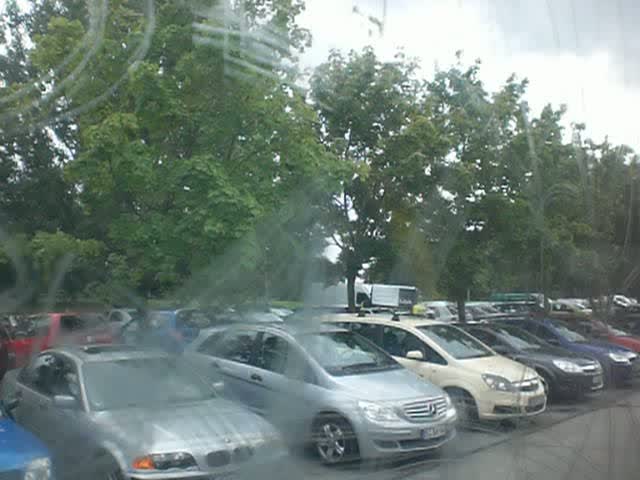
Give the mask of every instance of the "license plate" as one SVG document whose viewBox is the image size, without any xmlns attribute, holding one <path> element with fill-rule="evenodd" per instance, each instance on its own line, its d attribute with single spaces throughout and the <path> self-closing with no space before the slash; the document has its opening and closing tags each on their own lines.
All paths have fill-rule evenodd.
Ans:
<svg viewBox="0 0 640 480">
<path fill-rule="evenodd" d="M 544 404 L 545 400 L 545 396 L 535 396 L 537 397 L 532 397 L 528 399 L 528 406 L 538 406 Z"/>
<path fill-rule="evenodd" d="M 596 385 L 601 385 L 603 382 L 603 376 L 601 375 L 595 375 L 592 380 L 592 384 L 598 386 Z"/>
<path fill-rule="evenodd" d="M 426 428 L 421 430 L 421 437 L 423 440 L 427 440 L 444 436 L 446 434 L 446 430 L 445 426 L 433 426 L 435 427 Z"/>
</svg>

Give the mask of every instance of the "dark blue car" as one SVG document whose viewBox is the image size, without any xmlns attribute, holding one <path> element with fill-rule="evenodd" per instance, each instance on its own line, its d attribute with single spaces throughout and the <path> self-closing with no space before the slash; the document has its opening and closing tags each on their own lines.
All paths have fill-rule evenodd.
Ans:
<svg viewBox="0 0 640 480">
<path fill-rule="evenodd" d="M 518 321 L 519 326 L 524 327 L 531 333 L 553 345 L 559 346 L 576 353 L 582 354 L 598 360 L 603 367 L 606 385 L 622 385 L 630 382 L 640 369 L 640 361 L 637 354 L 626 348 L 603 341 L 589 339 L 574 329 L 568 324 L 559 320 L 543 319 L 528 319 Z"/>
<path fill-rule="evenodd" d="M 0 479 L 22 480 L 26 478 L 36 480 L 48 480 L 53 479 L 52 465 L 50 454 L 45 445 L 30 433 L 22 428 L 12 420 L 4 406 L 0 402 Z"/>
</svg>

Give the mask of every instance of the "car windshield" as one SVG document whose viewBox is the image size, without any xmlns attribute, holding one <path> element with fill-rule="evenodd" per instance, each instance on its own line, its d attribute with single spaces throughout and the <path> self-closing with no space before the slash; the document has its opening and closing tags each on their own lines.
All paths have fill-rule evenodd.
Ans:
<svg viewBox="0 0 640 480">
<path fill-rule="evenodd" d="M 473 337 L 465 332 L 453 326 L 441 325 L 431 325 L 429 326 L 420 326 L 419 329 L 442 348 L 455 358 L 460 360 L 490 356 L 495 355 L 481 343 Z"/>
<path fill-rule="evenodd" d="M 350 332 L 324 332 L 300 335 L 298 339 L 302 347 L 329 373 L 336 376 L 360 374 L 400 368 L 399 364 L 392 358 L 381 350 L 360 336 Z"/>
<path fill-rule="evenodd" d="M 517 327 L 496 327 L 494 330 L 503 340 L 515 348 L 521 350 L 536 350 L 546 345 L 545 343 L 533 335 L 522 329 Z"/>
<path fill-rule="evenodd" d="M 562 323 L 554 322 L 553 326 L 556 332 L 565 339 L 570 342 L 583 343 L 589 341 L 586 337 L 576 331 L 571 329 L 566 325 Z"/>
<path fill-rule="evenodd" d="M 99 411 L 138 407 L 178 405 L 178 404 L 203 401 L 215 397 L 214 392 L 200 377 L 194 374 L 191 367 L 175 359 L 162 357 L 156 358 L 130 359 L 98 362 L 87 362 L 83 367 L 83 374 L 88 401 L 92 410 Z"/>
</svg>

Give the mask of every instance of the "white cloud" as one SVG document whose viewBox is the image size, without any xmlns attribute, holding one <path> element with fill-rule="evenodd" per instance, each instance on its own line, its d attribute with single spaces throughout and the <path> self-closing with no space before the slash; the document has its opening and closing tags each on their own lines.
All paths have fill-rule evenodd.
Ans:
<svg viewBox="0 0 640 480">
<path fill-rule="evenodd" d="M 527 98 L 535 114 L 548 102 L 558 107 L 562 102 L 569 107 L 565 122 L 583 122 L 587 124 L 587 134 L 600 141 L 606 134 L 614 142 L 626 143 L 634 147 L 640 146 L 631 111 L 640 99 L 639 89 L 623 82 L 612 64 L 612 52 L 603 49 L 580 53 L 566 49 L 560 51 L 546 50 L 538 52 L 520 47 L 518 37 L 506 34 L 499 26 L 489 4 L 471 6 L 463 1 L 415 0 L 388 0 L 384 33 L 380 35 L 375 25 L 365 18 L 369 15 L 382 19 L 383 13 L 383 0 L 307 0 L 307 9 L 300 22 L 312 31 L 315 45 L 302 58 L 304 66 L 312 67 L 325 60 L 330 49 L 337 48 L 344 51 L 372 45 L 382 59 L 390 59 L 401 47 L 407 55 L 420 59 L 424 77 L 430 77 L 436 64 L 443 68 L 455 62 L 454 53 L 462 49 L 466 63 L 478 58 L 482 60 L 481 77 L 489 90 L 497 89 L 512 72 L 530 80 Z M 360 13 L 353 13 L 354 5 Z"/>
</svg>

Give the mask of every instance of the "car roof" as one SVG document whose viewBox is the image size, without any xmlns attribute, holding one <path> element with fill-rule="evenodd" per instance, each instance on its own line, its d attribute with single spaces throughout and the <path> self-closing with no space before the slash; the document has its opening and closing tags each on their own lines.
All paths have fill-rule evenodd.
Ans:
<svg viewBox="0 0 640 480">
<path fill-rule="evenodd" d="M 392 315 L 374 314 L 366 315 L 362 317 L 352 314 L 336 314 L 327 319 L 328 322 L 365 322 L 386 325 L 401 325 L 413 327 L 440 325 L 451 325 L 451 323 L 419 317 L 403 316 L 399 316 L 399 320 L 393 320 Z"/>
<path fill-rule="evenodd" d="M 60 353 L 65 354 L 74 358 L 81 363 L 103 362 L 133 359 L 156 358 L 166 358 L 171 355 L 159 349 L 143 348 L 129 345 L 113 344 L 95 344 L 84 346 L 74 346 L 74 345 L 55 347 L 42 352 L 45 353 Z"/>
</svg>

